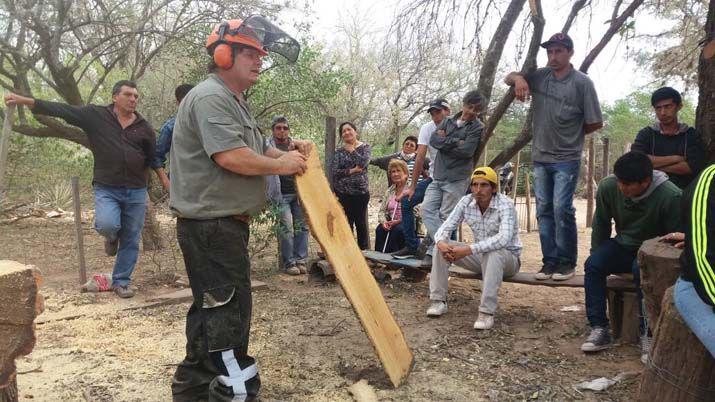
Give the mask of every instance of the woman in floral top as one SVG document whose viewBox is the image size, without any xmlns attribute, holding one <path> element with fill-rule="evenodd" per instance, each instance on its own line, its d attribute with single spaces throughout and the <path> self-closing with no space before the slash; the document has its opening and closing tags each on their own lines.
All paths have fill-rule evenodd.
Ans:
<svg viewBox="0 0 715 402">
<path fill-rule="evenodd" d="M 371 146 L 358 140 L 358 134 L 355 126 L 349 122 L 344 122 L 338 127 L 344 145 L 336 150 L 332 166 L 334 182 L 333 188 L 344 210 L 351 228 L 356 228 L 358 244 L 361 250 L 369 249 L 369 236 L 367 222 L 367 208 L 370 196 L 368 182 L 367 169 L 371 154 Z"/>
</svg>

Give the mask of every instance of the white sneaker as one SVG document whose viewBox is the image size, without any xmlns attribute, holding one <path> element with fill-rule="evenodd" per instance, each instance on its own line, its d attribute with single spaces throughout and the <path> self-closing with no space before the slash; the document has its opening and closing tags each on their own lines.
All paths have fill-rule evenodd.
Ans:
<svg viewBox="0 0 715 402">
<path fill-rule="evenodd" d="M 430 306 L 425 314 L 429 317 L 438 317 L 446 313 L 448 310 L 446 302 L 442 301 L 432 301 Z"/>
<path fill-rule="evenodd" d="M 480 312 L 477 319 L 474 324 L 474 329 L 481 330 L 487 330 L 492 328 L 494 324 L 494 317 L 495 316 Z"/>
</svg>

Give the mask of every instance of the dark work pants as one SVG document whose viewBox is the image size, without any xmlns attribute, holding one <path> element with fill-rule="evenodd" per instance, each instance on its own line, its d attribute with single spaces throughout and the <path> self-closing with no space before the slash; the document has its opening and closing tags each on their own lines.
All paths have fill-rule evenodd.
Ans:
<svg viewBox="0 0 715 402">
<path fill-rule="evenodd" d="M 230 401 L 236 396 L 250 399 L 259 393 L 260 381 L 254 359 L 247 354 L 252 308 L 250 273 L 250 262 L 248 254 L 249 225 L 231 217 L 205 220 L 177 219 L 177 236 L 182 252 L 194 300 L 187 314 L 186 327 L 186 357 L 178 366 L 172 382 L 173 401 Z"/>
<path fill-rule="evenodd" d="M 591 327 L 609 327 L 609 322 L 606 314 L 607 304 L 607 278 L 609 274 L 624 273 L 632 273 L 636 284 L 639 303 L 639 319 L 642 333 L 644 325 L 642 307 L 642 293 L 640 289 L 639 270 L 637 262 L 637 251 L 623 247 L 613 239 L 609 239 L 597 247 L 585 262 L 585 276 L 584 281 L 587 317 Z"/>
<path fill-rule="evenodd" d="M 375 232 L 375 251 L 382 252 L 384 247 L 384 253 L 389 253 L 403 249 L 405 242 L 402 227 L 402 222 L 388 231 L 383 228 L 381 224 L 378 225 Z M 386 241 L 388 245 L 385 245 Z"/>
<path fill-rule="evenodd" d="M 337 196 L 339 201 L 343 208 L 348 220 L 348 222 L 352 230 L 354 226 L 357 236 L 357 241 L 358 245 L 361 250 L 369 250 L 369 237 L 367 213 L 367 209 L 370 197 L 370 193 L 364 194 L 348 194 L 338 193 Z"/>
</svg>

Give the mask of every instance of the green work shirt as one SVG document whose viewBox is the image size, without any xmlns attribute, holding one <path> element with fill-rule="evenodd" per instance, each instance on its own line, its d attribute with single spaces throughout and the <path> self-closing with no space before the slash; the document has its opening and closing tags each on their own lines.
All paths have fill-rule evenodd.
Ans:
<svg viewBox="0 0 715 402">
<path fill-rule="evenodd" d="M 266 182 L 264 176 L 246 176 L 231 172 L 218 165 L 212 158 L 215 153 L 246 147 L 263 156 L 267 148 L 267 144 L 250 112 L 249 106 L 242 97 L 235 96 L 218 76 L 211 74 L 208 78 L 193 88 L 182 101 L 177 113 L 170 156 L 171 175 L 170 198 L 170 208 L 176 216 L 192 219 L 208 219 L 238 215 L 256 215 L 264 208 L 266 201 Z"/>
</svg>

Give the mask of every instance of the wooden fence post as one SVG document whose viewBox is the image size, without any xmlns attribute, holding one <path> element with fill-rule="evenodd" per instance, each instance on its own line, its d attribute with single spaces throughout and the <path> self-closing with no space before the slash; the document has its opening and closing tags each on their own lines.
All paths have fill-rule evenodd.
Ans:
<svg viewBox="0 0 715 402">
<path fill-rule="evenodd" d="M 83 285 L 87 280 L 84 249 L 82 225 L 81 220 L 81 209 L 79 187 L 79 178 L 76 176 L 72 176 L 71 181 L 73 198 L 74 212 L 74 220 L 76 232 L 79 269 L 79 279 L 80 285 Z"/>
<path fill-rule="evenodd" d="M 15 109 L 16 111 L 16 105 L 8 105 L 5 111 L 5 117 L 2 129 L 0 133 L 0 210 L 4 202 L 5 195 L 5 171 L 7 163 L 10 138 L 12 131 L 12 125 Z"/>
<path fill-rule="evenodd" d="M 324 147 L 325 162 L 324 167 L 326 176 L 332 189 L 333 180 L 332 173 L 332 163 L 336 148 L 336 118 L 332 116 L 326 116 L 325 125 L 325 149 Z"/>
<path fill-rule="evenodd" d="M 587 207 L 586 226 L 591 228 L 594 209 L 594 186 L 595 152 L 595 143 L 593 135 L 588 137 L 588 171 L 586 177 L 587 183 Z"/>
<path fill-rule="evenodd" d="M 603 144 L 603 155 L 602 178 L 608 177 L 610 169 L 609 152 L 609 145 L 610 141 L 608 137 L 604 137 L 602 138 Z"/>
<path fill-rule="evenodd" d="M 527 229 L 527 233 L 530 233 L 532 228 L 531 227 L 531 196 L 530 191 L 531 193 L 530 182 L 530 176 L 528 172 L 525 176 L 526 203 L 527 221 L 526 227 Z"/>
<path fill-rule="evenodd" d="M 514 185 L 512 189 L 512 197 L 515 203 L 518 196 L 517 189 L 518 189 L 519 171 L 520 159 L 520 155 L 521 151 L 520 150 L 517 154 L 517 156 L 516 163 L 514 171 Z"/>
</svg>

